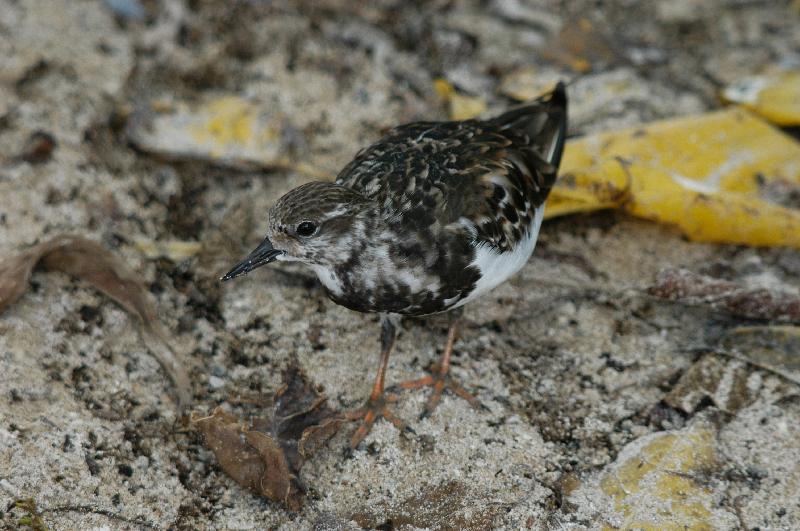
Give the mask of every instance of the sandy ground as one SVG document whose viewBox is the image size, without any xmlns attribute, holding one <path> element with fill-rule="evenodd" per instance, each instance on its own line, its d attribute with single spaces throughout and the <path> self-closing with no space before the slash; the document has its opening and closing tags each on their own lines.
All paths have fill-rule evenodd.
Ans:
<svg viewBox="0 0 800 531">
<path fill-rule="evenodd" d="M 586 59 L 591 68 L 570 87 L 574 135 L 712 109 L 720 86 L 774 64 L 800 64 L 800 18 L 796 1 L 558 2 L 554 1 L 420 2 L 384 0 L 366 8 L 344 1 L 143 1 L 142 18 L 90 0 L 0 0 L 0 258 L 59 233 L 80 234 L 101 242 L 141 273 L 192 376 L 195 412 L 206 413 L 220 404 L 242 416 L 259 413 L 236 397 L 277 391 L 286 364 L 296 361 L 338 408 L 357 407 L 369 392 L 379 345 L 377 320 L 331 304 L 306 270 L 262 270 L 232 284 L 218 285 L 217 276 L 260 239 L 269 205 L 284 192 L 310 179 L 308 167 L 332 173 L 384 128 L 404 121 L 447 117 L 432 80 L 441 76 L 488 103 L 488 115 L 512 103 L 502 93 L 503 80 L 518 70 L 534 68 L 542 82 L 571 77 L 570 52 Z M 57 273 L 35 273 L 32 290 L 0 318 L 0 523 L 13 530 L 28 513 L 14 502 L 32 497 L 41 523 L 51 529 L 417 529 L 581 529 L 586 528 L 799 529 L 800 521 L 800 395 L 796 343 L 730 339 L 730 329 L 750 323 L 704 309 L 655 300 L 642 291 L 666 265 L 749 283 L 800 291 L 800 255 L 797 251 L 688 243 L 675 230 L 606 211 L 545 222 L 536 254 L 520 275 L 469 307 L 452 369 L 489 409 L 480 413 L 449 395 L 430 419 L 418 420 L 426 392 L 404 392 L 396 413 L 412 422 L 417 435 L 405 436 L 381 421 L 354 455 L 343 452 L 353 428 L 347 425 L 301 471 L 309 498 L 297 514 L 245 491 L 226 476 L 171 399 L 168 379 L 144 346 L 131 319 L 118 306 L 86 285 Z M 154 101 L 168 106 L 231 93 L 246 97 L 282 124 L 277 153 L 291 153 L 290 168 L 266 170 L 232 161 L 211 163 L 141 141 L 141 125 Z M 389 383 L 420 376 L 442 350 L 445 321 L 405 321 L 389 370 Z M 199 241 L 202 250 L 189 259 L 146 258 L 139 241 Z M 35 131 L 46 131 L 58 142 L 49 159 L 29 162 L 18 157 Z M 591 37 L 569 36 L 582 18 L 599 31 Z M 730 341 L 741 342 L 739 359 L 725 354 Z M 782 355 L 784 375 L 766 369 Z M 745 361 L 757 350 L 761 364 Z"/>
</svg>

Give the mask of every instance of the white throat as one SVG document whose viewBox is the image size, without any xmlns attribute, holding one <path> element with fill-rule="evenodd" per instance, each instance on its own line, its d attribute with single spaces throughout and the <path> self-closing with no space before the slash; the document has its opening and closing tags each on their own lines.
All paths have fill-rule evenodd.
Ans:
<svg viewBox="0 0 800 531">
<path fill-rule="evenodd" d="M 320 281 L 330 293 L 336 296 L 340 296 L 343 295 L 343 287 L 338 278 L 330 267 L 315 264 L 310 266 L 315 273 Z"/>
</svg>

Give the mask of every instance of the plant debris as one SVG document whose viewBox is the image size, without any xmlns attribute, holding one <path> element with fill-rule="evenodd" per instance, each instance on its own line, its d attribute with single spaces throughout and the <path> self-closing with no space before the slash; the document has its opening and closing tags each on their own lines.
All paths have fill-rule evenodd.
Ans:
<svg viewBox="0 0 800 531">
<path fill-rule="evenodd" d="M 18 156 L 18 159 L 31 164 L 42 164 L 51 160 L 52 155 L 58 144 L 54 136 L 46 131 L 36 131 L 30 135 L 22 151 Z"/>
<path fill-rule="evenodd" d="M 202 248 L 202 244 L 198 242 L 174 240 L 162 241 L 155 241 L 142 238 L 137 238 L 135 242 L 136 247 L 149 259 L 166 258 L 174 262 L 179 262 L 190 258 L 199 253 Z"/>
<path fill-rule="evenodd" d="M 543 72 L 533 66 L 527 65 L 510 72 L 502 78 L 498 89 L 501 94 L 519 102 L 524 102 L 533 99 L 555 87 L 560 78 L 556 75 L 552 74 L 548 71 Z"/>
<path fill-rule="evenodd" d="M 599 488 L 610 502 L 599 506 L 604 521 L 609 522 L 608 516 L 614 515 L 607 528 L 628 529 L 713 529 L 712 522 L 732 523 L 733 517 L 718 508 L 714 496 L 715 492 L 703 478 L 719 466 L 719 451 L 717 447 L 717 429 L 707 420 L 701 417 L 682 430 L 657 432 L 637 439 L 624 447 L 614 462 L 606 466 L 600 474 Z M 573 501 L 598 487 L 587 481 L 584 485 L 569 497 Z"/>
<path fill-rule="evenodd" d="M 281 154 L 285 151 L 281 143 L 283 123 L 282 116 L 264 111 L 252 102 L 238 96 L 222 96 L 194 106 L 180 102 L 172 104 L 157 102 L 136 114 L 130 123 L 127 132 L 131 141 L 142 150 L 177 158 L 194 158 L 204 160 L 213 160 L 223 165 L 240 168 L 284 166 L 288 164 Z"/>
<path fill-rule="evenodd" d="M 768 325 L 766 326 L 743 326 L 728 330 L 721 339 L 720 344 L 721 349 L 715 349 L 715 353 L 724 355 L 736 360 L 743 361 L 753 366 L 776 375 L 796 385 L 800 384 L 800 327 L 789 325 Z"/>
<path fill-rule="evenodd" d="M 146 152 L 172 159 L 202 160 L 241 170 L 290 168 L 321 178 L 331 178 L 328 174 L 290 156 L 292 136 L 296 131 L 287 117 L 277 112 L 269 111 L 267 106 L 236 95 L 220 95 L 197 104 L 156 101 L 132 115 L 127 127 L 128 138 L 136 147 Z"/>
<path fill-rule="evenodd" d="M 548 202 L 546 217 L 616 206 L 635 216 L 677 226 L 690 239 L 696 241 L 734 243 L 758 246 L 789 246 L 800 249 L 800 210 L 774 201 L 767 192 L 778 187 L 788 190 L 800 190 L 800 143 L 749 112 L 738 108 L 657 122 L 625 130 L 591 135 L 569 143 L 565 149 L 561 173 Z"/>
<path fill-rule="evenodd" d="M 191 388 L 188 375 L 182 362 L 178 360 L 169 342 L 167 333 L 157 318 L 156 310 L 148 295 L 148 291 L 135 272 L 116 256 L 96 242 L 77 236 L 62 235 L 34 246 L 18 255 L 0 262 L 0 313 L 4 312 L 28 290 L 30 277 L 36 266 L 48 271 L 59 271 L 88 282 L 96 289 L 114 300 L 129 313 L 139 318 L 142 336 L 148 348 L 172 380 L 179 407 L 191 403 Z"/>
<path fill-rule="evenodd" d="M 683 269 L 668 268 L 660 272 L 654 285 L 648 289 L 648 293 L 660 298 L 692 304 L 704 304 L 718 310 L 723 310 L 740 317 L 780 322 L 800 322 L 800 297 L 784 292 L 762 288 L 748 288 L 739 284 L 702 275 Z"/>
<path fill-rule="evenodd" d="M 48 529 L 37 507 L 35 500 L 31 498 L 15 500 L 12 507 L 24 511 L 26 514 L 17 520 L 17 524 L 22 527 L 24 526 L 34 531 L 45 531 Z"/>
<path fill-rule="evenodd" d="M 487 106 L 486 102 L 483 98 L 465 95 L 458 92 L 450 82 L 443 78 L 437 78 L 434 82 L 434 88 L 440 98 L 447 102 L 449 106 L 449 117 L 453 120 L 463 120 L 475 118 L 487 110 Z"/>
<path fill-rule="evenodd" d="M 742 326 L 727 330 L 712 343 L 698 349 L 702 354 L 683 374 L 664 399 L 665 403 L 690 415 L 711 404 L 724 411 L 733 414 L 751 405 L 763 392 L 764 382 L 763 373 L 771 374 L 795 386 L 800 385 L 800 327 L 789 325 L 768 325 L 764 326 Z"/>
<path fill-rule="evenodd" d="M 755 383 L 748 381 L 751 372 L 745 360 L 729 359 L 711 354 L 705 354 L 686 371 L 664 399 L 669 406 L 692 415 L 708 400 L 721 410 L 734 413 L 754 402 L 760 389 Z"/>
<path fill-rule="evenodd" d="M 253 418 L 249 426 L 218 406 L 208 417 L 192 417 L 192 423 L 204 436 L 206 444 L 215 454 L 223 470 L 238 483 L 271 500 L 282 503 L 290 510 L 297 511 L 302 506 L 306 491 L 298 478 L 299 471 L 306 460 L 331 437 L 337 432 L 344 419 L 326 404 L 327 398 L 311 383 L 297 366 L 293 365 L 284 372 L 284 385 L 275 393 L 268 417 Z"/>
<path fill-rule="evenodd" d="M 800 125 L 800 70 L 782 70 L 761 75 L 744 78 L 730 85 L 723 90 L 722 97 L 727 101 L 740 104 L 770 121 L 781 126 L 791 126 Z"/>
</svg>

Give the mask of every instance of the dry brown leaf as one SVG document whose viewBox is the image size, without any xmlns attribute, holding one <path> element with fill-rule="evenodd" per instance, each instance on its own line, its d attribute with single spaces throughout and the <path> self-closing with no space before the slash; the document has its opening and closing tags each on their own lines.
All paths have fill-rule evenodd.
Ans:
<svg viewBox="0 0 800 531">
<path fill-rule="evenodd" d="M 42 164 L 51 160 L 54 151 L 59 144 L 53 135 L 45 131 L 34 131 L 29 137 L 24 147 L 18 157 L 18 159 L 31 164 Z"/>
<path fill-rule="evenodd" d="M 215 454 L 222 469 L 238 483 L 274 501 L 282 503 L 290 510 L 297 511 L 302 506 L 305 491 L 297 476 L 304 462 L 331 437 L 336 433 L 344 419 L 327 406 L 325 397 L 308 380 L 298 367 L 292 365 L 284 375 L 284 384 L 274 397 L 268 418 L 254 419 L 249 426 L 218 406 L 209 416 L 200 418 L 193 416 L 192 423 L 203 434 L 207 445 Z"/>
<path fill-rule="evenodd" d="M 760 378 L 753 378 L 753 368 L 769 373 L 795 385 L 800 385 L 800 327 L 790 325 L 739 326 L 726 331 L 714 344 L 704 348 L 704 353 L 681 377 L 665 398 L 666 404 L 690 414 L 695 412 L 707 399 L 724 412 L 734 413 L 754 402 L 762 391 L 762 382 Z M 787 393 L 796 394 L 795 387 Z"/>
<path fill-rule="evenodd" d="M 85 281 L 115 301 L 129 313 L 140 319 L 142 336 L 149 349 L 170 377 L 174 385 L 179 407 L 191 403 L 191 388 L 188 376 L 183 364 L 179 362 L 168 340 L 168 336 L 157 317 L 155 308 L 145 287 L 136 273 L 116 256 L 99 244 L 83 237 L 62 235 L 34 246 L 20 254 L 0 262 L 0 314 L 4 311 L 27 291 L 31 274 L 37 266 L 48 271 L 60 271 Z"/>
<path fill-rule="evenodd" d="M 749 368 L 746 362 L 734 359 L 729 359 L 712 354 L 706 354 L 699 359 L 682 374 L 679 380 L 663 400 L 670 406 L 689 414 L 695 413 L 704 400 L 710 400 L 715 406 L 724 411 L 734 413 L 747 406 L 757 398 L 758 390 L 748 386 Z"/>
<path fill-rule="evenodd" d="M 800 322 L 800 297 L 788 293 L 762 288 L 750 288 L 731 282 L 697 274 L 684 269 L 665 269 L 659 273 L 656 284 L 648 289 L 649 294 L 662 298 L 693 304 L 706 304 L 715 309 L 724 310 L 741 317 L 781 322 Z"/>
<path fill-rule="evenodd" d="M 208 417 L 192 418 L 192 422 L 203 434 L 206 444 L 215 453 L 221 468 L 239 484 L 272 500 L 281 502 L 291 509 L 296 510 L 301 506 L 302 491 L 297 483 L 295 475 L 290 471 L 288 463 L 283 452 L 274 439 L 262 433 L 252 430 L 233 415 L 218 407 Z"/>
<path fill-rule="evenodd" d="M 765 326 L 743 326 L 728 330 L 721 339 L 720 345 L 721 349 L 714 349 L 714 352 L 748 364 L 776 375 L 796 385 L 800 385 L 800 327 L 789 325 L 769 325 Z"/>
</svg>

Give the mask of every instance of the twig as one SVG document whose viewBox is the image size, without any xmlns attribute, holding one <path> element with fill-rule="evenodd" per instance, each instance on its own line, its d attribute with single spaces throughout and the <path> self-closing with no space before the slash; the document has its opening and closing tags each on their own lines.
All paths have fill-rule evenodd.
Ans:
<svg viewBox="0 0 800 531">
<path fill-rule="evenodd" d="M 105 516 L 111 519 L 139 526 L 143 528 L 152 529 L 158 529 L 158 526 L 149 522 L 138 519 L 136 520 L 127 518 L 105 509 L 83 505 L 64 505 L 50 508 L 40 509 L 40 513 L 78 512 L 86 514 L 96 514 Z"/>
</svg>

